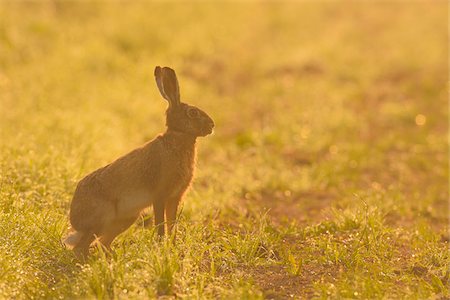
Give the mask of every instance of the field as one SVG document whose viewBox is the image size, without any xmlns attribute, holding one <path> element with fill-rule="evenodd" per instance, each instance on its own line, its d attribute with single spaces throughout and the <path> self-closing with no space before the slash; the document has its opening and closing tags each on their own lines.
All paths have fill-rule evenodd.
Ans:
<svg viewBox="0 0 450 300">
<path fill-rule="evenodd" d="M 449 297 L 448 131 L 447 56 L 447 3 L 443 1 L 418 2 L 261 2 L 154 2 L 1 2 L 0 12 L 0 299 L 60 298 L 135 299 L 155 298 L 222 299 L 352 298 L 357 299 L 443 299 Z M 60 242 L 67 232 L 69 205 L 77 182 L 90 172 L 151 139 L 164 130 L 166 104 L 157 91 L 153 75 L 155 65 L 172 66 L 178 73 L 183 99 L 206 110 L 216 122 L 215 134 L 198 140 L 198 160 L 195 180 L 182 205 L 175 242 L 157 240 L 153 226 L 145 227 L 143 218 L 115 240 L 111 256 L 96 248 L 86 264 L 80 264 Z"/>
</svg>

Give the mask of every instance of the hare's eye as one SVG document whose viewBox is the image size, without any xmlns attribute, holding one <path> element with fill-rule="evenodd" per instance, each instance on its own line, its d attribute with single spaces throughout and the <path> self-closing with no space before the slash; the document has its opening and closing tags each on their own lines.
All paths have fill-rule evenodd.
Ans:
<svg viewBox="0 0 450 300">
<path fill-rule="evenodd" d="M 198 117 L 200 113 L 199 113 L 198 109 L 194 108 L 189 108 L 191 109 L 188 109 L 187 113 L 188 117 L 192 118 L 196 118 Z"/>
</svg>

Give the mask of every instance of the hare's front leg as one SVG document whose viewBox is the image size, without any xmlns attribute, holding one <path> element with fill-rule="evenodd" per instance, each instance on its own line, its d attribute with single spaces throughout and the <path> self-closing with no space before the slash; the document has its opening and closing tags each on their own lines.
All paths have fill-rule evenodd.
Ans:
<svg viewBox="0 0 450 300">
<path fill-rule="evenodd" d="M 157 227 L 158 233 L 160 237 L 164 236 L 165 232 L 164 211 L 164 201 L 158 200 L 153 202 L 153 206 L 155 222 L 155 226 Z"/>
<path fill-rule="evenodd" d="M 168 228 L 168 232 L 170 235 L 176 223 L 177 211 L 178 207 L 181 200 L 181 196 L 177 197 L 176 197 L 168 199 L 166 203 L 165 208 L 166 217 Z"/>
</svg>

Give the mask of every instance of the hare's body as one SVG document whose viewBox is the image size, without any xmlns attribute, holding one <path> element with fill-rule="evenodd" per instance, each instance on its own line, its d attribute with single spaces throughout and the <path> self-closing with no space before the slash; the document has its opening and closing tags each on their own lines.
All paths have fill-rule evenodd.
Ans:
<svg viewBox="0 0 450 300">
<path fill-rule="evenodd" d="M 101 243 L 108 247 L 114 238 L 134 223 L 144 209 L 153 205 L 155 216 L 155 223 L 158 227 L 158 233 L 164 236 L 164 219 L 167 220 L 169 232 L 174 224 L 179 203 L 190 184 L 192 180 L 195 165 L 196 145 L 196 138 L 210 133 L 214 124 L 208 116 L 200 111 L 203 115 L 198 115 L 207 126 L 188 125 L 189 121 L 183 120 L 183 112 L 189 109 L 197 109 L 186 104 L 174 101 L 169 97 L 170 108 L 167 113 L 167 131 L 141 147 L 121 157 L 110 164 L 91 173 L 81 180 L 77 186 L 71 205 L 70 220 L 72 227 L 72 232 L 66 240 L 66 244 L 75 248 L 77 252 L 86 255 L 89 247 L 95 237 L 99 237 Z M 160 87 L 161 93 L 165 96 L 170 92 Z"/>
<path fill-rule="evenodd" d="M 184 134 L 170 131 L 143 146 L 129 153 L 110 164 L 93 172 L 80 181 L 76 189 L 71 206 L 71 224 L 75 230 L 87 232 L 92 231 L 99 237 L 112 220 L 127 218 L 137 218 L 143 210 L 157 201 L 163 201 L 169 198 L 180 197 L 188 187 L 193 176 L 195 156 L 195 140 Z"/>
</svg>

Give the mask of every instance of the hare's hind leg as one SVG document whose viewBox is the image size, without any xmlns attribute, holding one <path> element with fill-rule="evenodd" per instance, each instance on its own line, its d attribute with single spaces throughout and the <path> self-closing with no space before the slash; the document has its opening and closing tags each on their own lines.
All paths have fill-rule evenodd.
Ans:
<svg viewBox="0 0 450 300">
<path fill-rule="evenodd" d="M 88 233 L 84 233 L 80 240 L 77 244 L 73 249 L 74 253 L 77 258 L 81 260 L 85 260 L 87 257 L 89 253 L 89 248 L 92 242 L 94 241 L 95 237 L 93 233 L 87 232 Z"/>
<path fill-rule="evenodd" d="M 131 218 L 117 219 L 112 221 L 109 225 L 105 227 L 99 240 L 101 244 L 109 250 L 111 249 L 110 246 L 112 242 L 119 234 L 123 232 L 127 229 L 136 221 L 137 217 L 133 217 Z"/>
</svg>

